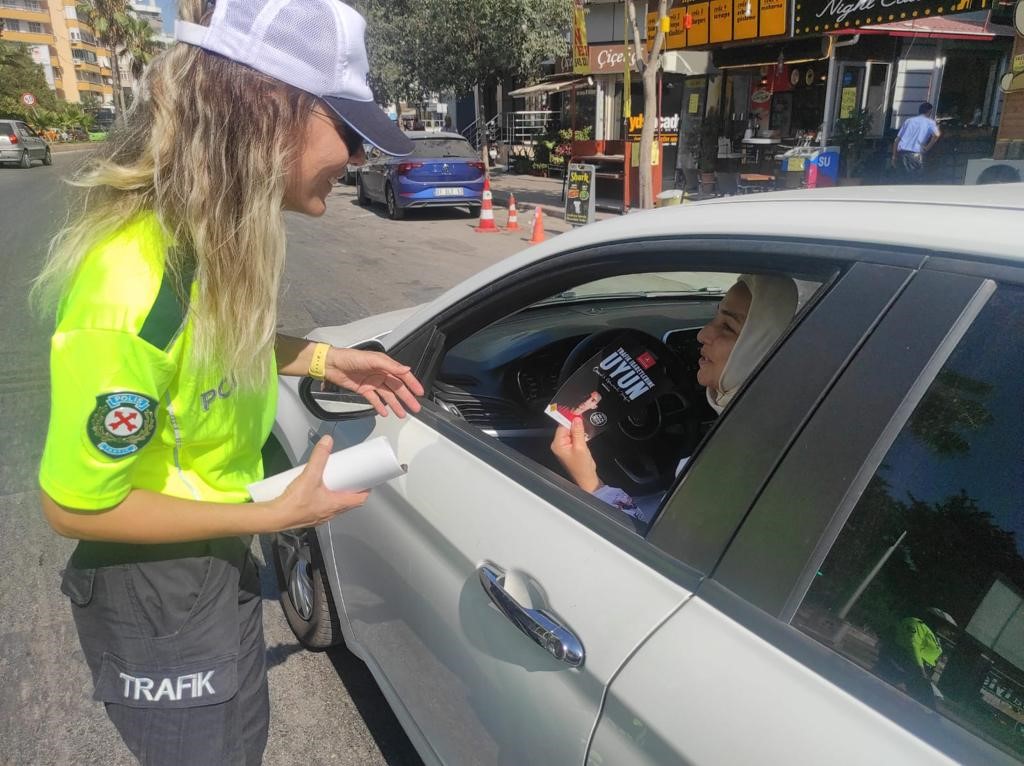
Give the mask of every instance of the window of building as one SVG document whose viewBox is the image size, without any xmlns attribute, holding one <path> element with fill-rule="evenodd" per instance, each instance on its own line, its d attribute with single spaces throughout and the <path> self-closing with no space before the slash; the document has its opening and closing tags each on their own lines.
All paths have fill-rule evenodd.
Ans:
<svg viewBox="0 0 1024 766">
<path fill-rule="evenodd" d="M 953 50 L 946 53 L 946 64 L 943 70 L 941 90 L 936 107 L 937 115 L 946 125 L 954 127 L 975 127 L 989 124 L 992 104 L 992 83 L 997 77 L 1001 52 L 986 50 Z"/>
<path fill-rule="evenodd" d="M 28 32 L 36 34 L 42 34 L 44 30 L 41 23 L 33 22 L 28 22 Z"/>
<path fill-rule="evenodd" d="M 1002 288 L 993 296 L 929 387 L 884 459 L 822 564 L 792 624 L 921 703 L 1017 757 L 1024 757 L 1024 513 L 1019 502 L 1024 495 L 1024 420 L 1020 416 L 1024 362 L 1024 289 Z"/>
<path fill-rule="evenodd" d="M 76 60 L 94 64 L 97 62 L 96 54 L 90 51 L 81 49 L 72 49 L 72 57 Z"/>
<path fill-rule="evenodd" d="M 69 40 L 72 42 L 81 42 L 81 34 L 79 29 L 75 28 L 69 28 L 68 32 L 69 36 Z"/>
<path fill-rule="evenodd" d="M 77 14 L 76 7 L 72 5 L 65 5 L 64 10 L 66 20 L 67 19 L 73 20 L 77 20 Z"/>
</svg>

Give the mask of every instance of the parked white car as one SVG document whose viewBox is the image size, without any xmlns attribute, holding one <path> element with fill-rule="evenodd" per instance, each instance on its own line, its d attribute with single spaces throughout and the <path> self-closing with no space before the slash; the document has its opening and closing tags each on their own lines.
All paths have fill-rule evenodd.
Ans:
<svg viewBox="0 0 1024 766">
<path fill-rule="evenodd" d="M 1020 763 L 1024 754 L 1024 278 L 1024 185 L 967 188 L 847 188 L 744 196 L 632 215 L 578 229 L 495 265 L 423 306 L 310 333 L 328 343 L 382 348 L 413 367 L 429 392 L 418 416 L 380 418 L 345 394 L 282 378 L 278 419 L 265 455 L 268 474 L 303 461 L 318 435 L 332 432 L 338 448 L 386 435 L 409 473 L 373 491 L 368 503 L 311 532 L 280 534 L 272 540 L 286 616 L 302 643 L 316 649 L 341 641 L 366 662 L 426 764 L 979 764 Z M 638 522 L 568 482 L 549 452 L 554 424 L 542 413 L 561 380 L 620 328 L 643 332 L 692 373 L 700 357 L 696 333 L 714 314 L 725 288 L 745 272 L 797 279 L 802 305 L 785 334 L 717 419 L 695 381 L 591 442 L 601 477 L 635 496 L 665 494 L 651 524 Z"/>
</svg>

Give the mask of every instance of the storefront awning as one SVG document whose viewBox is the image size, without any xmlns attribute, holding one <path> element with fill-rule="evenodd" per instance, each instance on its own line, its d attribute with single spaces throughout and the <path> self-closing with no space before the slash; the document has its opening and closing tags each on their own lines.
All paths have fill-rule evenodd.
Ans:
<svg viewBox="0 0 1024 766">
<path fill-rule="evenodd" d="M 553 81 L 545 82 L 509 91 L 507 95 L 514 98 L 520 98 L 537 95 L 554 93 L 568 91 L 575 87 L 588 86 L 588 78 L 583 77 L 566 80 Z"/>
<path fill-rule="evenodd" d="M 846 29 L 831 33 L 843 35 L 850 34 L 886 35 L 894 37 L 908 37 L 938 39 L 987 41 L 999 37 L 1014 37 L 1014 31 L 1011 27 L 988 23 L 988 12 L 963 14 L 952 16 L 935 16 L 861 27 L 856 29 Z"/>
</svg>

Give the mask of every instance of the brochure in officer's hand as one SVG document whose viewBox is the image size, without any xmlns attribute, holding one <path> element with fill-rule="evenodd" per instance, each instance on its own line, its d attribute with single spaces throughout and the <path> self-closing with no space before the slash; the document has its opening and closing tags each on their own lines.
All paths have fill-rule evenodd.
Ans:
<svg viewBox="0 0 1024 766">
<path fill-rule="evenodd" d="M 628 333 L 602 349 L 572 374 L 559 389 L 545 411 L 547 415 L 561 425 L 569 428 L 574 417 L 582 417 L 587 440 L 592 439 L 614 424 L 629 416 L 642 412 L 654 398 L 668 392 L 674 387 L 663 360 L 658 358 L 662 352 L 652 348 L 653 343 L 646 343 L 642 334 Z"/>
</svg>

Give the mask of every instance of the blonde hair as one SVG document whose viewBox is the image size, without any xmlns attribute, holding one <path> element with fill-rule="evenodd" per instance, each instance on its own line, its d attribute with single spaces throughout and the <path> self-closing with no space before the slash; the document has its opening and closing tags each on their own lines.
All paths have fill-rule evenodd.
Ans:
<svg viewBox="0 0 1024 766">
<path fill-rule="evenodd" d="M 239 64 L 196 47 L 179 43 L 151 62 L 141 92 L 125 120 L 70 183 L 83 191 L 77 209 L 51 243 L 48 258 L 33 287 L 33 301 L 43 310 L 53 311 L 91 247 L 144 213 L 152 211 L 178 247 L 168 248 L 165 270 L 180 284 L 182 275 L 194 271 L 199 296 L 190 307 L 193 323 L 193 361 L 202 369 L 216 370 L 244 388 L 264 385 L 271 371 L 266 358 L 275 338 L 278 294 L 285 256 L 285 228 L 282 208 L 287 172 L 301 151 L 307 119 L 316 102 L 314 97 Z M 181 0 L 181 18 L 203 22 L 205 0 Z"/>
</svg>

